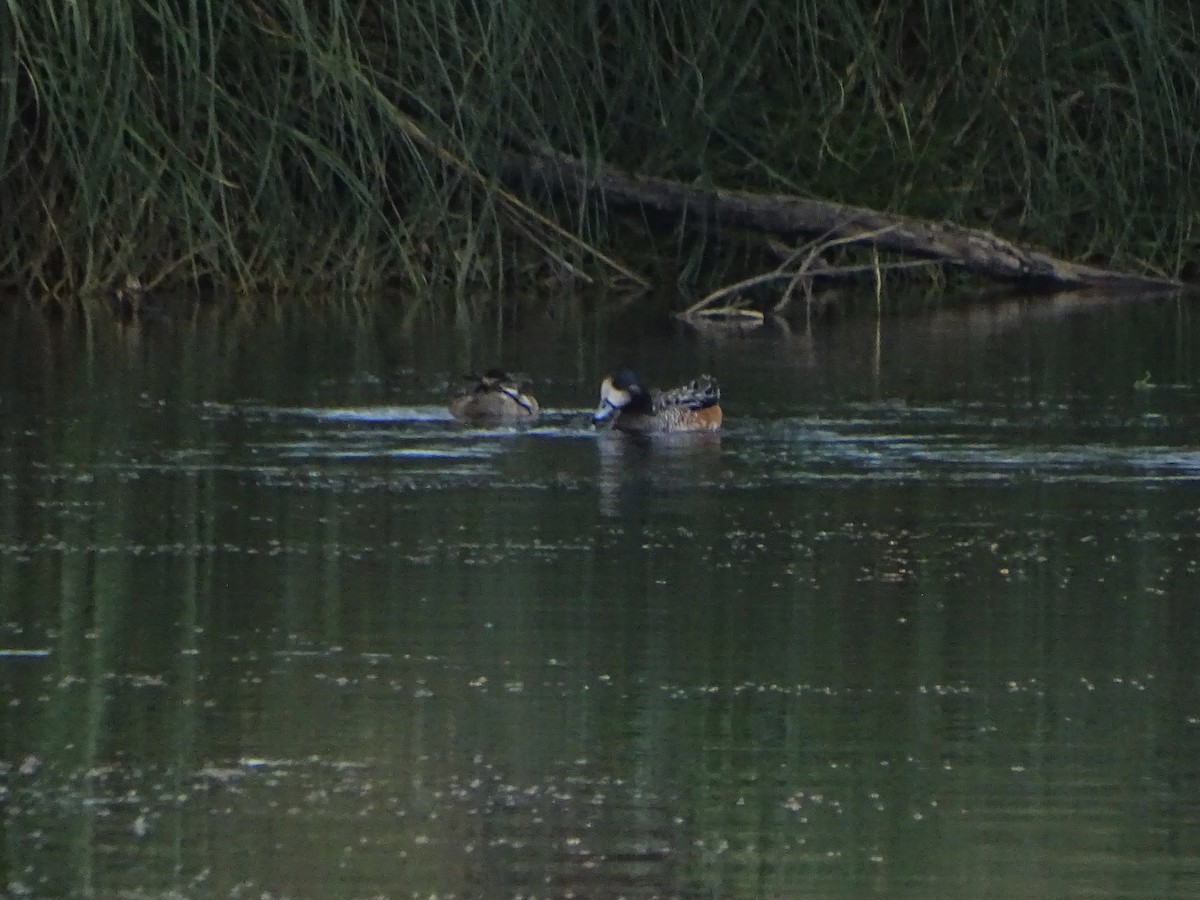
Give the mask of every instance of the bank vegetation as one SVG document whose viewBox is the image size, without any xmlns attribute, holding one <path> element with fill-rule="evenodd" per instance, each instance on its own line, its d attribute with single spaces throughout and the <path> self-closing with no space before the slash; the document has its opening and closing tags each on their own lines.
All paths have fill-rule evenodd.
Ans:
<svg viewBox="0 0 1200 900">
<path fill-rule="evenodd" d="M 0 4 L 0 292 L 45 301 L 158 297 L 394 297 L 474 315 L 575 284 L 627 289 L 659 282 L 697 294 L 819 252 L 826 276 L 925 256 L 939 263 L 894 276 L 941 281 L 961 263 L 876 240 L 895 228 L 771 229 L 714 216 L 686 190 L 794 198 L 980 232 L 1072 265 L 1131 274 L 1161 283 L 1193 279 L 1200 259 L 1200 27 L 1189 5 L 1123 0 L 1094 4 L 883 3 L 854 0 L 626 2 L 254 0 L 250 2 L 129 0 L 111 3 Z M 604 192 L 604 177 L 657 179 L 683 190 L 683 202 L 666 208 Z"/>
</svg>

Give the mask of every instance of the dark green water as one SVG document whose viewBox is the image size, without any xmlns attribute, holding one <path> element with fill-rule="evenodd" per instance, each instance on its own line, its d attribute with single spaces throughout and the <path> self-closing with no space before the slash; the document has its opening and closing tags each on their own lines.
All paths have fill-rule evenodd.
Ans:
<svg viewBox="0 0 1200 900">
<path fill-rule="evenodd" d="M 1200 895 L 1200 321 L 1186 304 L 1166 301 L 1076 307 L 1039 301 L 724 338 L 664 325 L 548 319 L 511 334 L 404 334 L 386 322 L 276 321 L 133 328 L 50 325 L 15 311 L 0 316 L 0 889 L 2 897 L 268 897 L 1193 898 Z M 586 427 L 603 369 L 623 359 L 662 385 L 709 370 L 723 381 L 727 428 L 716 438 L 639 444 Z M 548 415 L 530 431 L 472 431 L 449 423 L 442 403 L 462 370 L 498 362 L 530 371 Z"/>
</svg>

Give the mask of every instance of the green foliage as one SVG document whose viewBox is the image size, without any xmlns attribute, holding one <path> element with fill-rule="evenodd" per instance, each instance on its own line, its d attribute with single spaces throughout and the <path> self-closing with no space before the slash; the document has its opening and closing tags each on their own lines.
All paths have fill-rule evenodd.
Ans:
<svg viewBox="0 0 1200 900">
<path fill-rule="evenodd" d="M 736 187 L 789 191 L 989 228 L 1064 255 L 1177 275 L 1196 260 L 1200 173 L 1195 111 L 1200 108 L 1200 30 L 1188 4 L 1117 0 L 1086 6 L 1059 4 L 860 3 L 853 0 L 617 2 L 282 0 L 41 4 L 6 0 L 0 12 L 0 228 L 0 288 L 41 295 L 110 296 L 123 286 L 363 296 L 394 288 L 418 302 L 449 294 L 471 310 L 554 271 L 599 273 L 591 247 L 624 256 L 643 223 L 615 218 L 591 196 L 533 197 L 528 207 L 499 186 L 500 162 L 522 140 L 657 175 Z M 680 234 L 649 247 L 677 272 L 695 273 L 699 255 L 717 252 L 702 236 Z M 585 243 L 573 242 L 538 218 L 532 208 L 544 210 Z"/>
</svg>

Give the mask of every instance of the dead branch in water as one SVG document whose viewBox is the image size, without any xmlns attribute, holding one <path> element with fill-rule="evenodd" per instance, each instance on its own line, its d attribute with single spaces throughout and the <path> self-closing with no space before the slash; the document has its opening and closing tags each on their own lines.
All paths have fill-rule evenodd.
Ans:
<svg viewBox="0 0 1200 900">
<path fill-rule="evenodd" d="M 797 289 L 802 289 L 807 300 L 811 303 L 813 282 L 816 276 L 846 278 L 861 274 L 875 274 L 877 293 L 881 283 L 882 272 L 939 265 L 940 261 L 929 259 L 882 263 L 876 259 L 867 265 L 828 267 L 819 262 L 822 254 L 837 247 L 853 243 L 868 243 L 881 232 L 869 232 L 841 238 L 815 241 L 790 252 L 782 263 L 773 271 L 753 276 L 715 290 L 677 315 L 682 319 L 707 313 L 716 302 L 730 298 L 728 308 L 742 309 L 749 303 L 742 295 L 748 290 L 778 281 L 788 281 L 782 296 L 772 307 L 772 312 L 780 313 L 789 305 Z"/>
<path fill-rule="evenodd" d="M 502 168 L 506 182 L 534 179 L 554 189 L 577 193 L 580 189 L 598 193 L 609 207 L 634 207 L 687 222 L 695 221 L 758 231 L 785 237 L 821 235 L 824 239 L 799 269 L 782 269 L 761 277 L 768 282 L 812 275 L 837 276 L 838 269 L 813 270 L 812 262 L 823 246 L 858 244 L 911 255 L 988 276 L 1051 289 L 1097 287 L 1114 290 L 1178 289 L 1182 283 L 1164 276 L 1129 273 L 1063 260 L 1034 249 L 1018 246 L 989 232 L 948 223 L 926 222 L 865 208 L 783 194 L 767 194 L 686 184 L 668 179 L 630 174 L 611 166 L 591 163 L 542 148 L 528 147 L 526 153 L 509 155 Z M 731 292 L 725 289 L 694 307 L 699 308 Z"/>
</svg>

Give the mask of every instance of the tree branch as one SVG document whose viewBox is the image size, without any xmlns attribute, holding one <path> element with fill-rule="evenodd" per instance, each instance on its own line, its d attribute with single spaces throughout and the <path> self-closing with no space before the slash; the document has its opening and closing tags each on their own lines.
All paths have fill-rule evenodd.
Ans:
<svg viewBox="0 0 1200 900">
<path fill-rule="evenodd" d="M 767 194 L 691 185 L 663 178 L 634 175 L 608 165 L 591 163 L 546 149 L 529 147 L 526 153 L 509 155 L 502 164 L 502 177 L 508 182 L 536 180 L 554 189 L 576 194 L 582 189 L 598 194 L 610 207 L 630 207 L 661 214 L 686 223 L 708 223 L 754 230 L 789 237 L 818 234 L 847 243 L 864 243 L 886 250 L 932 259 L 979 274 L 1049 287 L 1100 287 L 1119 290 L 1171 289 L 1183 287 L 1182 283 L 1163 276 L 1135 274 L 1067 261 L 1030 248 L 1020 247 L 989 232 L 948 223 L 936 223 L 896 216 L 866 208 L 782 194 Z"/>
</svg>

